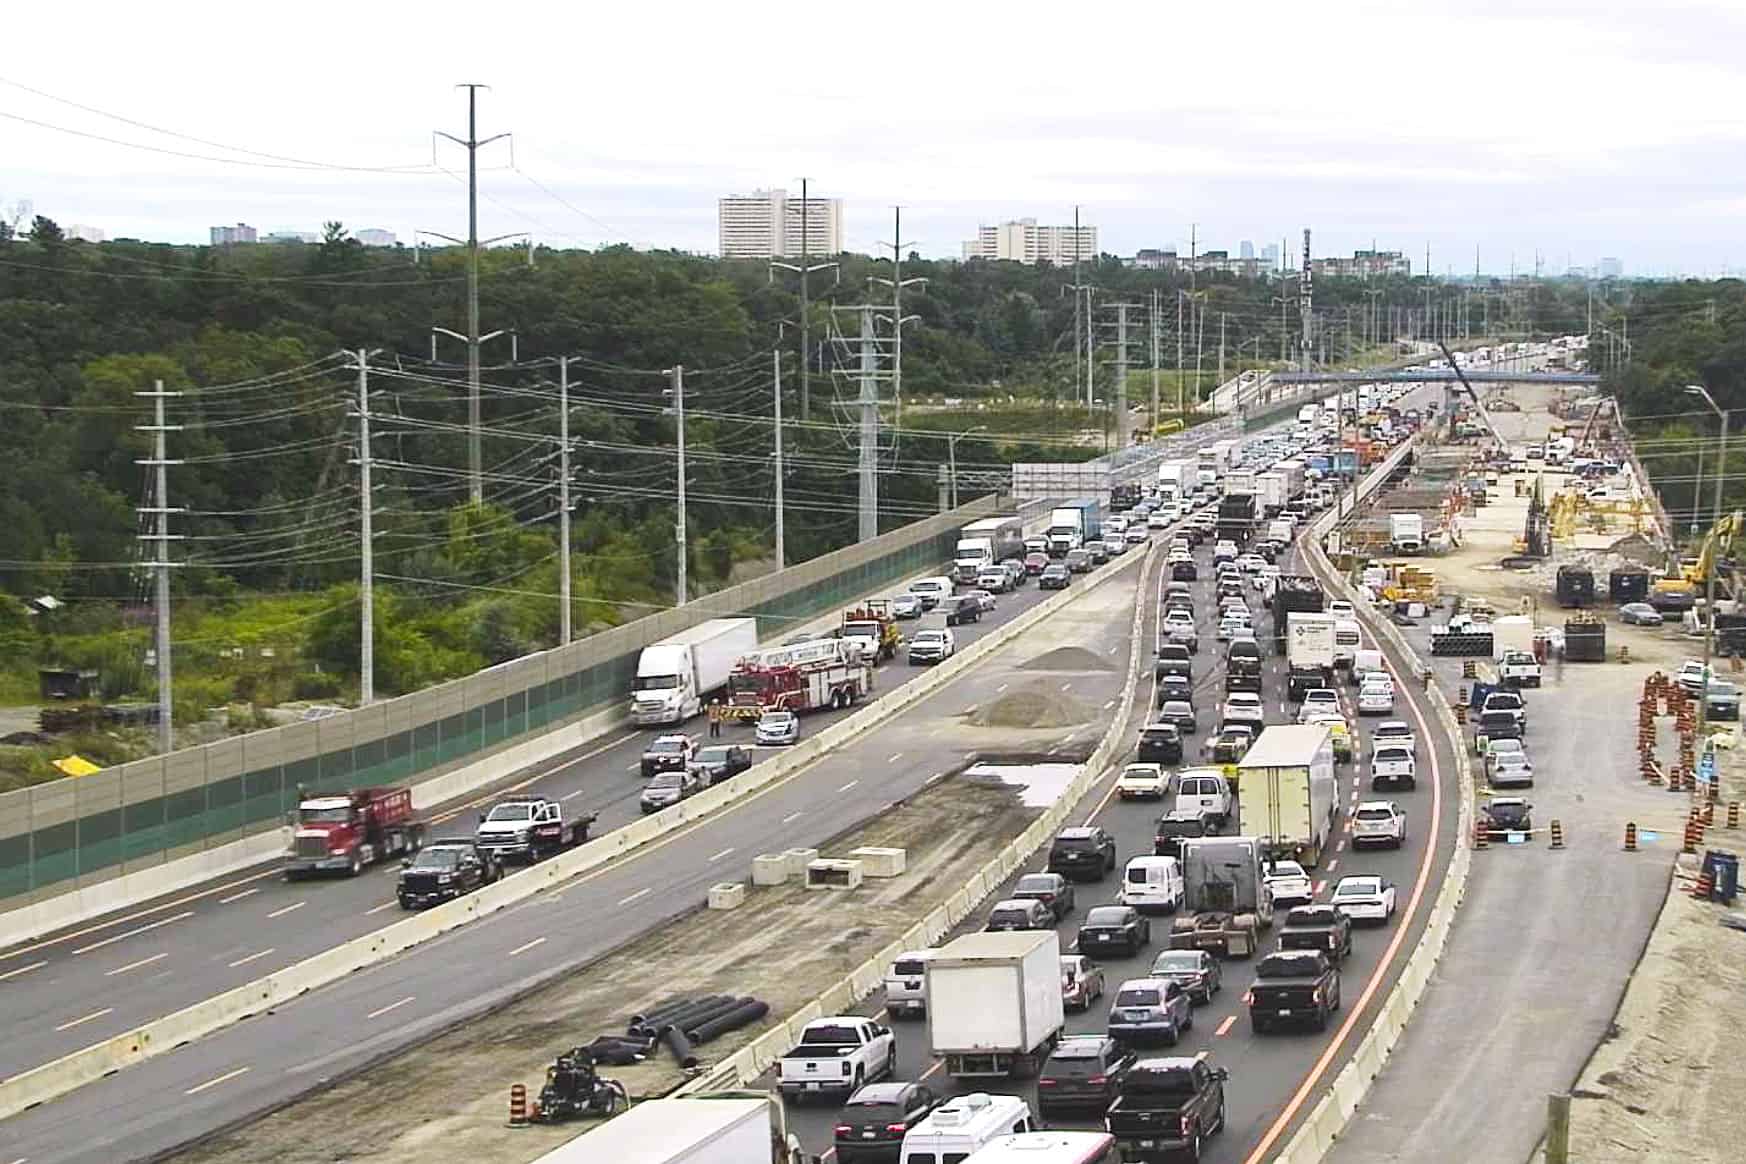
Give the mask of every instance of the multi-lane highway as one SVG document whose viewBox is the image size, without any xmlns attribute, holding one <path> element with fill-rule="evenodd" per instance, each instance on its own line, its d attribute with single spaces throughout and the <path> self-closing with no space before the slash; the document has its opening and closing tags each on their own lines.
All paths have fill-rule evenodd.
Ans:
<svg viewBox="0 0 1746 1164">
<path fill-rule="evenodd" d="M 397 920 L 402 915 L 393 895 L 398 864 L 390 861 L 355 878 L 284 883 L 274 863 L 0 951 L 0 972 L 10 1012 L 35 1018 L 12 1025 L 0 1053 L 0 1076 L 27 1069 L 262 976 Z M 626 727 L 538 770 L 435 812 L 432 836 L 471 836 L 477 810 L 511 789 L 560 799 L 567 813 L 599 812 L 595 836 L 637 818 L 643 784 L 638 762 L 645 744 L 662 730 Z M 955 629 L 964 647 L 1048 597 L 1031 582 L 1004 596 L 983 621 Z M 878 668 L 874 698 L 884 698 L 920 673 L 899 658 Z M 825 710 L 805 717 L 803 730 L 810 734 L 848 713 Z M 723 741 L 752 744 L 750 725 L 724 726 Z M 770 749 L 757 749 L 755 758 L 770 756 Z M 701 722 L 686 728 L 701 733 Z"/>
</svg>

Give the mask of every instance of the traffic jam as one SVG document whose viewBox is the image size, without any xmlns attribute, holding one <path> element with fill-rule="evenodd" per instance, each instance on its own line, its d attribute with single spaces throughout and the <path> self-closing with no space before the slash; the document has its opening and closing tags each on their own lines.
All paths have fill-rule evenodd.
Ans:
<svg viewBox="0 0 1746 1164">
<path fill-rule="evenodd" d="M 1061 830 L 1030 870 L 1010 881 L 980 921 L 939 946 L 901 953 L 863 1015 L 820 1018 L 780 1063 L 776 1081 L 805 1143 L 833 1142 L 836 1160 L 960 1161 L 994 1137 L 1032 1128 L 1104 1130 L 1120 1160 L 1239 1159 L 1275 1140 L 1297 1110 L 1311 1048 L 1345 1032 L 1403 944 L 1402 918 L 1426 882 L 1442 800 L 1439 766 L 1423 715 L 1344 601 L 1298 569 L 1297 535 L 1310 516 L 1333 502 L 1345 480 L 1337 456 L 1338 414 L 1311 406 L 1286 433 L 1204 447 L 1192 461 L 1162 466 L 1146 496 L 1115 496 L 1116 512 L 1056 513 L 1031 566 L 1073 577 L 1122 552 L 1158 550 L 1155 602 L 1146 623 L 1156 651 L 1132 753 L 1082 824 Z"/>
</svg>

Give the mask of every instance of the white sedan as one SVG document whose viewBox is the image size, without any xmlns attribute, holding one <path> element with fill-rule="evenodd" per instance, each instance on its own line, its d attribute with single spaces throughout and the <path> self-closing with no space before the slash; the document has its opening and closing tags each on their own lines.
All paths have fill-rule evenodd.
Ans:
<svg viewBox="0 0 1746 1164">
<path fill-rule="evenodd" d="M 1394 700 L 1395 694 L 1392 682 L 1379 682 L 1374 679 L 1367 679 L 1360 689 L 1357 699 L 1357 710 L 1360 715 L 1391 714 L 1394 710 Z"/>
<path fill-rule="evenodd" d="M 1162 799 L 1167 795 L 1169 780 L 1164 767 L 1156 763 L 1131 763 L 1125 767 L 1116 784 L 1117 796 L 1122 799 Z"/>
<path fill-rule="evenodd" d="M 1331 901 L 1334 907 L 1354 921 L 1371 921 L 1386 925 L 1396 910 L 1396 890 L 1393 884 L 1380 876 L 1366 874 L 1343 877 L 1335 886 Z"/>
<path fill-rule="evenodd" d="M 1264 874 L 1264 881 L 1276 906 L 1311 903 L 1314 897 L 1312 880 L 1299 862 L 1281 860 L 1272 863 L 1271 870 Z"/>
<path fill-rule="evenodd" d="M 1228 695 L 1222 711 L 1222 719 L 1227 723 L 1253 723 L 1259 727 L 1265 723 L 1265 710 L 1261 696 L 1253 693 L 1238 692 Z"/>
</svg>

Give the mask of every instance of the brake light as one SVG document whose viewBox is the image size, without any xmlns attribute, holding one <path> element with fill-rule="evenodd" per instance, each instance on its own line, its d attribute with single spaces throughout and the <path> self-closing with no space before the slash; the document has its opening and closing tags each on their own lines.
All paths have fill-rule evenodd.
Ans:
<svg viewBox="0 0 1746 1164">
<path fill-rule="evenodd" d="M 907 1130 L 905 1125 L 900 1123 L 887 1124 L 885 1130 L 889 1133 L 895 1135 L 903 1135 Z"/>
<path fill-rule="evenodd" d="M 839 1124 L 834 1127 L 834 1134 L 837 1136 L 847 1136 L 853 1134 L 854 1129 L 851 1125 Z"/>
<path fill-rule="evenodd" d="M 1086 1082 L 1091 1085 L 1096 1085 L 1100 1086 L 1106 1084 L 1108 1080 L 1107 1076 L 1101 1075 L 1097 1075 L 1088 1078 Z"/>
<path fill-rule="evenodd" d="M 1053 1087 L 1057 1085 L 1057 1080 L 1050 1078 L 1040 1078 L 1038 1081 L 1038 1087 Z"/>
<path fill-rule="evenodd" d="M 841 1074 L 848 1077 L 851 1073 L 851 1063 L 846 1060 L 841 1063 Z"/>
</svg>

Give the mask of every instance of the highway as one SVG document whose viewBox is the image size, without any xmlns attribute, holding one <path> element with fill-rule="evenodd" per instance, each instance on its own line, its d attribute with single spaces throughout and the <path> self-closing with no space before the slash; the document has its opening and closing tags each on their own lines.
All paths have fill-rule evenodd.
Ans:
<svg viewBox="0 0 1746 1164">
<path fill-rule="evenodd" d="M 1210 1004 L 1196 1008 L 1193 1028 L 1175 1049 L 1159 1048 L 1153 1054 L 1206 1054 L 1232 1073 L 1227 1088 L 1230 1126 L 1206 1147 L 1205 1160 L 1258 1164 L 1283 1145 L 1358 1043 L 1417 943 L 1452 855 L 1458 804 L 1455 763 L 1449 742 L 1437 731 L 1428 695 L 1401 681 L 1395 715 L 1360 719 L 1351 713 L 1351 688 L 1340 688 L 1348 719 L 1364 744 L 1352 764 L 1339 766 L 1342 832 L 1333 852 L 1314 873 L 1319 900 L 1326 900 L 1337 877 L 1357 873 L 1379 873 L 1397 885 L 1400 912 L 1390 926 L 1355 930 L 1354 951 L 1342 966 L 1343 1009 L 1328 1033 L 1252 1034 L 1242 1000 L 1252 976 L 1252 961 L 1226 961 L 1223 989 Z M 1420 746 L 1420 781 L 1416 791 L 1387 793 L 1409 813 L 1409 838 L 1402 850 L 1351 851 L 1344 838 L 1355 799 L 1371 799 L 1367 781 L 1368 731 L 1382 718 L 1402 718 L 1413 724 Z M 1201 567 L 1195 600 L 1202 640 L 1195 675 L 1202 731 L 1193 737 L 1184 764 L 1195 762 L 1223 694 L 1222 645 L 1213 640 L 1209 542 L 1196 551 Z M 1119 767 L 1083 800 L 1081 820 L 1105 826 L 1116 838 L 1119 859 L 1151 852 L 1155 820 L 1169 805 L 1113 800 L 1113 778 Z M 925 1022 L 896 1022 L 900 1057 L 898 1078 L 924 1081 L 943 1097 L 980 1090 L 1020 1094 L 1036 1105 L 1034 1082 L 977 1080 L 961 1087 L 948 1078 L 928 1045 Z M 1156 917 L 1151 946 L 1137 958 L 1105 960 L 1106 995 L 1086 1013 L 1068 1015 L 1068 1032 L 1102 1032 L 1110 1000 L 1123 978 L 1144 976 L 1157 952 L 1168 947 L 1169 918 Z M 789 1105 L 790 1123 L 810 1152 L 830 1146 L 838 1107 Z M 1066 950 L 1087 908 L 1114 900 L 1119 883 L 1113 874 L 1101 883 L 1079 886 L 1076 911 L 1058 929 Z M 1283 660 L 1267 655 L 1264 681 L 1269 723 L 1292 722 L 1284 701 Z M 1414 675 L 1414 667 L 1366 631 L 1366 646 L 1382 647 L 1399 680 Z M 1135 724 L 1143 723 L 1152 692 L 1143 685 L 1135 694 Z M 1089 1112 L 1082 1120 L 1050 1120 L 1051 1126 L 1101 1128 L 1101 1120 Z M 883 996 L 875 993 L 860 1010 L 881 1015 Z M 1146 617 L 1145 635 L 1156 636 L 1157 602 Z M 1147 584 L 1156 593 L 1162 580 L 1155 575 Z M 1009 885 L 986 900 L 983 913 Z M 957 932 L 979 928 L 974 919 Z M 1228 832 L 1241 833 L 1240 817 Z"/>
<path fill-rule="evenodd" d="M 11 1075 L 273 972 L 401 918 L 394 892 L 398 861 L 368 868 L 357 879 L 333 878 L 287 883 L 279 876 L 276 862 L 0 951 L 0 976 L 12 1013 L 37 1016 L 35 1021 L 14 1025 L 0 1051 L 0 1074 Z M 559 798 L 567 814 L 597 811 L 596 837 L 639 817 L 640 758 L 646 742 L 673 728 L 638 729 L 627 725 L 532 773 L 526 773 L 432 813 L 432 837 L 472 836 L 477 811 L 512 789 Z M 980 623 L 955 628 L 960 645 L 967 645 L 1046 598 L 1033 581 L 1004 596 Z M 900 655 L 877 669 L 874 699 L 885 697 L 921 673 Z M 804 717 L 803 732 L 813 732 L 851 712 L 824 710 Z M 724 725 L 722 741 L 752 743 L 750 724 Z M 706 734 L 700 719 L 683 730 Z M 755 758 L 768 757 L 773 749 L 756 749 Z"/>
<path fill-rule="evenodd" d="M 281 1007 L 96 1083 L 5 1122 L 8 1161 L 103 1161 L 150 1156 L 285 1102 L 317 1085 L 370 1064 L 577 967 L 694 909 L 712 883 L 746 878 L 753 856 L 778 848 L 820 845 L 1000 743 L 1082 757 L 1095 747 L 1096 723 L 1044 732 L 969 728 L 962 717 L 1018 682 L 1044 679 L 1090 707 L 1100 721 L 1121 690 L 1138 568 L 1125 580 L 1113 580 L 1057 614 L 1044 637 L 1057 642 L 1062 635 L 1112 661 L 1108 668 L 1069 672 L 1024 670 L 1026 639 L 1001 653 L 1020 652 L 1012 663 L 974 668 L 862 740 L 829 755 L 788 780 L 607 866 Z M 1027 587 L 1019 604 L 1034 601 L 1034 588 Z M 295 889 L 350 887 L 304 883 Z"/>
</svg>

